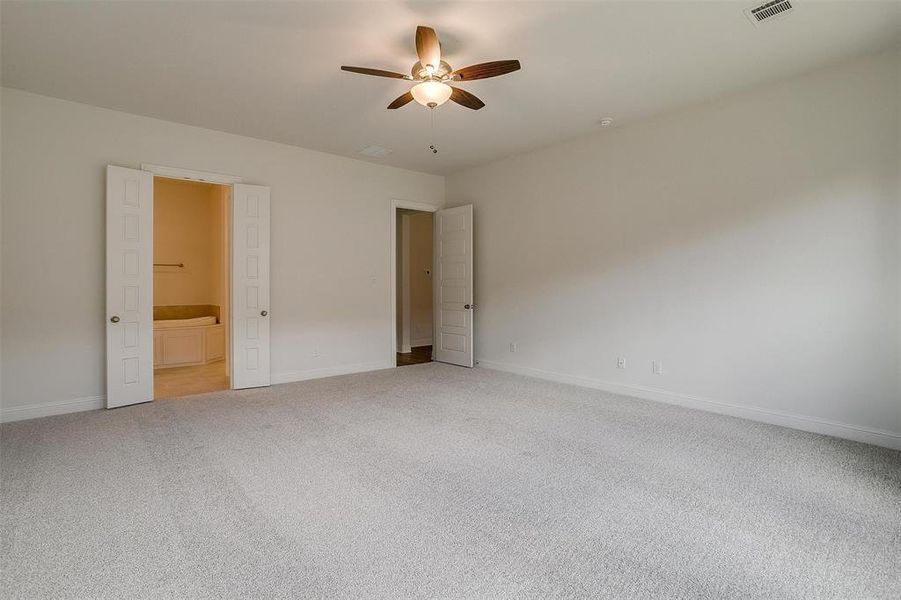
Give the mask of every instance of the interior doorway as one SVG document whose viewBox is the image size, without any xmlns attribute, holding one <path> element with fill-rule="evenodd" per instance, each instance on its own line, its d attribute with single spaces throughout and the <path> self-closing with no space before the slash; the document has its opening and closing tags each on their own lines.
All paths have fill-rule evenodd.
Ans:
<svg viewBox="0 0 901 600">
<path fill-rule="evenodd" d="M 191 386 L 164 392 L 170 397 L 208 390 L 209 379 L 215 379 L 217 388 L 243 389 L 270 385 L 270 189 L 266 186 L 241 183 L 241 177 L 143 163 L 141 169 L 107 165 L 106 198 L 106 407 L 111 409 L 155 400 L 155 370 L 207 366 L 190 377 Z M 210 201 L 222 215 L 206 219 L 187 216 L 177 226 L 206 222 L 210 247 L 215 247 L 211 277 L 221 272 L 219 283 L 212 288 L 218 295 L 213 300 L 154 295 L 155 264 L 177 276 L 176 293 L 183 293 L 188 281 L 183 277 L 192 263 L 175 255 L 154 252 L 154 185 L 166 186 L 172 180 L 206 186 L 192 189 L 217 201 Z M 203 236 L 198 230 L 188 238 L 195 244 Z M 158 374 L 173 377 L 180 372 L 167 370 Z M 167 231 L 162 222 L 157 225 L 160 233 Z M 199 321 L 172 323 L 163 321 Z"/>
<path fill-rule="evenodd" d="M 404 366 L 431 362 L 433 358 L 433 282 L 432 278 L 433 260 L 433 213 L 397 207 L 395 217 L 396 263 L 395 267 L 396 305 L 396 366 Z"/>
<path fill-rule="evenodd" d="M 391 329 L 390 356 L 396 366 L 434 361 L 471 368 L 474 366 L 474 322 L 473 313 L 476 307 L 473 297 L 473 205 L 463 205 L 441 210 L 431 205 L 409 201 L 393 199 L 388 206 L 389 239 L 390 303 L 393 325 Z M 424 304 L 430 315 L 429 337 L 417 337 L 417 330 L 408 316 L 412 314 L 413 299 L 406 296 L 405 285 L 411 290 L 410 277 L 418 273 L 427 277 L 432 299 Z M 425 251 L 410 251 L 409 242 L 414 238 L 408 230 L 405 236 L 404 230 L 409 227 L 410 218 L 427 214 L 431 224 L 431 238 Z M 420 258 L 414 266 L 412 257 Z M 420 325 L 419 333 L 425 328 Z"/>
<path fill-rule="evenodd" d="M 229 246 L 231 186 L 156 176 L 153 188 L 153 399 L 172 398 L 207 392 L 230 389 L 229 357 L 230 273 Z"/>
</svg>

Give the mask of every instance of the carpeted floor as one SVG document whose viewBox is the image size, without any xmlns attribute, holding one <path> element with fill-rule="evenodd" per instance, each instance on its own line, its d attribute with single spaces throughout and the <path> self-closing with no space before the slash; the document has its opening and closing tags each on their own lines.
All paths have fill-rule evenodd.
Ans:
<svg viewBox="0 0 901 600">
<path fill-rule="evenodd" d="M 821 436 L 482 369 L 469 370 L 434 363 L 240 392 L 217 392 L 193 398 L 2 425 L 2 569 L 0 595 L 4 598 L 718 598 L 898 598 L 901 587 L 901 453 Z"/>
</svg>

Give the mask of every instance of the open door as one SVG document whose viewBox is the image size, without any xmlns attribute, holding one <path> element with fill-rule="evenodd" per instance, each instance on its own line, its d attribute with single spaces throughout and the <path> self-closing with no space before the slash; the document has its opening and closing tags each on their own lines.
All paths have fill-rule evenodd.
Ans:
<svg viewBox="0 0 901 600">
<path fill-rule="evenodd" d="M 107 166 L 106 221 L 106 262 L 107 409 L 153 400 L 153 176 L 149 172 L 114 166 Z"/>
<path fill-rule="evenodd" d="M 473 289 L 472 204 L 435 212 L 435 227 L 434 244 L 436 259 L 436 322 L 435 357 L 437 361 L 468 367 L 473 367 Z"/>
<path fill-rule="evenodd" d="M 266 386 L 270 385 L 270 365 L 269 284 L 270 280 L 269 261 L 270 237 L 270 191 L 268 187 L 234 183 L 232 205 L 232 264 L 231 369 L 232 389 L 239 389 Z"/>
</svg>

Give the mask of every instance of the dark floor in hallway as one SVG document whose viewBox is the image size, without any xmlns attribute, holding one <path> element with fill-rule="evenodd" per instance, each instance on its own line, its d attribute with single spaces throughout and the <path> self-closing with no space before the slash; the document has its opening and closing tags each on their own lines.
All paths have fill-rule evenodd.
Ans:
<svg viewBox="0 0 901 600">
<path fill-rule="evenodd" d="M 412 347 L 410 353 L 397 353 L 397 366 L 402 366 L 426 363 L 431 362 L 432 346 L 428 346 Z"/>
</svg>

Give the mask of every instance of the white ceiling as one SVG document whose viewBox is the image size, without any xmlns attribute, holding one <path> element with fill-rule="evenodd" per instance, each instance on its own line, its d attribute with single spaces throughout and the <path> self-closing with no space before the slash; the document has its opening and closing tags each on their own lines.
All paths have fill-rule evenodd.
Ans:
<svg viewBox="0 0 901 600">
<path fill-rule="evenodd" d="M 620 127 L 638 119 L 759 83 L 792 75 L 829 62 L 896 44 L 901 30 L 901 2 L 824 2 L 797 0 L 794 13 L 756 29 L 741 12 L 758 2 L 238 2 L 2 2 L 2 85 L 76 101 L 363 159 L 356 151 L 373 143 L 393 150 L 388 156 L 368 161 L 442 174 L 595 131 L 600 117 L 611 115 Z M 435 27 L 441 36 L 444 58 L 456 67 L 489 60 L 519 58 L 524 69 L 503 77 L 463 84 L 488 104 L 478 113 L 450 103 L 434 111 L 438 156 L 430 153 L 430 111 L 414 103 L 394 112 L 384 107 L 409 88 L 409 83 L 340 72 L 342 63 L 408 72 L 414 61 L 413 33 L 417 23 Z"/>
</svg>

